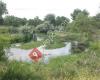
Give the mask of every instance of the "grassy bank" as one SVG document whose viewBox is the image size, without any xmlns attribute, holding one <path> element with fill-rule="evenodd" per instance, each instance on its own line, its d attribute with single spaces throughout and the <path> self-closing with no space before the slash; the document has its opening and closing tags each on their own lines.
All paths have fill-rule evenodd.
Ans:
<svg viewBox="0 0 100 80">
<path fill-rule="evenodd" d="M 42 41 L 33 41 L 26 43 L 22 43 L 20 47 L 18 48 L 25 49 L 30 49 L 38 47 L 42 45 Z"/>
<path fill-rule="evenodd" d="M 38 41 L 34 42 L 36 41 L 32 41 L 27 43 L 22 43 L 20 47 L 18 48 L 25 49 L 30 49 L 38 47 L 42 45 L 43 45 L 43 41 Z M 51 44 L 47 44 L 46 46 L 46 49 L 54 49 L 64 47 L 66 45 L 63 43 L 55 43 Z"/>
</svg>

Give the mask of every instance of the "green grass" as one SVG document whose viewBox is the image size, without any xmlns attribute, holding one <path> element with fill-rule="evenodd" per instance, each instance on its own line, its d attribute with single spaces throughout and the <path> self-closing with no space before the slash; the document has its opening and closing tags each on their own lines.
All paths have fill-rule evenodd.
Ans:
<svg viewBox="0 0 100 80">
<path fill-rule="evenodd" d="M 22 43 L 22 45 L 18 48 L 25 49 L 30 49 L 41 46 L 42 45 L 42 41 L 33 41 L 26 43 Z"/>
<path fill-rule="evenodd" d="M 7 26 L 0 26 L 0 34 L 9 33 L 9 27 Z"/>
<path fill-rule="evenodd" d="M 6 33 L 4 34 L 0 34 L 0 40 L 7 41 L 9 41 L 11 43 L 22 42 L 23 40 L 23 35 L 21 34 L 14 34 Z"/>
<path fill-rule="evenodd" d="M 11 39 L 11 35 L 9 34 L 0 34 L 0 42 L 7 43 L 5 42 L 9 42 L 10 44 Z"/>
</svg>

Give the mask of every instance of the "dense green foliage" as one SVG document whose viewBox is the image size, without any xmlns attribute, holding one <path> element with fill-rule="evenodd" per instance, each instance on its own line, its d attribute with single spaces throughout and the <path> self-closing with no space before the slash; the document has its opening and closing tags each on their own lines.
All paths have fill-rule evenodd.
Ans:
<svg viewBox="0 0 100 80">
<path fill-rule="evenodd" d="M 89 15 L 88 11 L 87 11 L 84 9 L 83 11 L 79 9 L 75 9 L 73 13 L 71 15 L 72 19 L 75 20 L 77 16 L 81 13 L 83 13 L 85 15 Z"/>
<path fill-rule="evenodd" d="M 41 21 L 38 16 L 33 19 L 29 19 L 28 21 L 28 25 L 31 25 L 32 27 L 32 25 L 36 27 L 38 25 L 42 23 L 42 19 Z"/>
<path fill-rule="evenodd" d="M 46 33 L 51 30 L 54 30 L 54 26 L 48 22 L 44 22 L 44 23 L 37 26 L 36 29 L 37 31 L 42 33 Z"/>
<path fill-rule="evenodd" d="M 55 21 L 57 22 L 55 22 L 56 26 L 60 26 L 58 25 L 62 26 L 66 26 L 68 24 L 70 20 L 67 18 L 63 16 L 59 17 L 61 16 L 57 16 Z M 66 22 L 66 25 L 63 24 Z"/>
<path fill-rule="evenodd" d="M 4 24 L 8 26 L 12 26 L 17 27 L 22 25 L 26 25 L 27 19 L 25 18 L 20 18 L 13 16 L 6 16 L 4 19 Z"/>
<path fill-rule="evenodd" d="M 6 4 L 4 2 L 0 1 L 0 25 L 2 25 L 4 21 L 3 20 L 2 15 L 7 13 Z"/>
<path fill-rule="evenodd" d="M 5 56 L 6 52 L 7 51 L 3 50 L 9 48 L 10 44 L 10 40 L 8 38 L 4 37 L 2 36 L 4 35 L 0 35 L 0 61 L 5 60 L 7 60 L 7 57 Z"/>
</svg>

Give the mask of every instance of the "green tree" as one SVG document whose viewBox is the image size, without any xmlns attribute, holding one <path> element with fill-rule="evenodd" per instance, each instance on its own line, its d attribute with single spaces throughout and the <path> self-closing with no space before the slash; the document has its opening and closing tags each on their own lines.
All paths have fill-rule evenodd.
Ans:
<svg viewBox="0 0 100 80">
<path fill-rule="evenodd" d="M 53 14 L 50 14 L 46 15 L 44 19 L 45 21 L 49 21 L 51 25 L 52 24 L 55 25 L 55 15 Z"/>
<path fill-rule="evenodd" d="M 27 24 L 27 19 L 25 18 L 21 18 L 20 21 L 21 23 L 20 24 L 24 26 L 25 25 Z"/>
<path fill-rule="evenodd" d="M 90 18 L 86 15 L 83 13 L 79 13 L 76 18 L 72 23 L 73 25 L 72 24 L 73 29 L 72 27 L 73 31 L 80 32 L 88 32 L 90 28 L 91 24 L 90 23 Z"/>
<path fill-rule="evenodd" d="M 77 19 L 76 18 L 79 13 L 83 13 L 85 15 L 89 15 L 88 11 L 84 9 L 83 11 L 79 9 L 75 9 L 71 15 L 72 19 L 73 20 Z"/>
<path fill-rule="evenodd" d="M 0 1 L 0 25 L 4 24 L 3 23 L 3 20 L 2 15 L 6 14 L 7 13 L 6 4 L 4 2 Z"/>
<path fill-rule="evenodd" d="M 100 13 L 97 13 L 99 14 L 95 14 L 97 15 L 93 17 L 92 18 L 93 23 L 92 24 L 96 27 L 94 28 L 100 29 Z"/>
<path fill-rule="evenodd" d="M 41 18 L 40 20 L 38 16 L 37 16 L 33 19 L 29 19 L 28 21 L 28 25 L 33 26 L 35 26 L 36 28 L 36 26 L 41 24 L 42 22 Z"/>
<path fill-rule="evenodd" d="M 29 19 L 28 21 L 28 25 L 34 25 L 34 19 Z"/>
<path fill-rule="evenodd" d="M 23 40 L 23 42 L 27 42 L 33 39 L 32 38 L 33 36 L 31 35 L 33 35 L 31 27 L 25 26 L 21 29 L 22 34 L 24 35 Z"/>
<path fill-rule="evenodd" d="M 42 22 L 41 18 L 40 20 L 38 16 L 34 18 L 33 24 L 36 28 L 36 26 L 41 24 Z"/>
<path fill-rule="evenodd" d="M 93 21 L 91 21 L 91 17 L 88 17 L 88 15 L 86 15 L 83 13 L 79 13 L 74 21 L 71 23 L 71 27 L 70 27 L 73 33 L 74 32 L 80 33 L 81 36 L 80 37 L 83 41 L 83 37 L 85 37 L 86 40 L 91 40 L 92 39 L 92 35 L 95 30 L 95 27 L 92 25 Z"/>
<path fill-rule="evenodd" d="M 43 33 L 46 33 L 51 30 L 54 30 L 54 26 L 47 21 L 41 24 L 36 27 L 36 30 Z"/>
<path fill-rule="evenodd" d="M 25 18 L 20 18 L 13 16 L 6 16 L 4 19 L 4 24 L 9 26 L 13 26 L 17 27 L 22 25 L 26 25 L 27 21 L 27 19 Z"/>
<path fill-rule="evenodd" d="M 57 16 L 55 21 L 56 25 L 57 26 L 61 26 L 62 25 L 63 27 L 64 23 L 68 24 L 70 20 L 67 18 L 63 16 L 59 17 L 61 16 Z"/>
</svg>

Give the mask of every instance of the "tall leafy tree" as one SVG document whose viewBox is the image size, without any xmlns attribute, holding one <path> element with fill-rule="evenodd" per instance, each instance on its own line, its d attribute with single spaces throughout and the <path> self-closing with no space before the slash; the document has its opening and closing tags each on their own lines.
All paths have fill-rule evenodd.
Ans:
<svg viewBox="0 0 100 80">
<path fill-rule="evenodd" d="M 79 9 L 75 9 L 71 15 L 72 19 L 73 20 L 77 19 L 76 18 L 79 13 L 83 13 L 85 15 L 89 15 L 88 11 L 84 9 L 83 11 Z"/>
<path fill-rule="evenodd" d="M 26 18 L 20 18 L 13 16 L 6 16 L 4 19 L 4 24 L 9 26 L 13 26 L 17 27 L 23 25 L 27 24 L 26 23 Z"/>
<path fill-rule="evenodd" d="M 96 27 L 94 28 L 100 29 L 100 13 L 97 13 L 99 14 L 95 14 L 97 15 L 91 18 L 93 19 L 90 20 L 92 20 L 92 24 Z"/>
<path fill-rule="evenodd" d="M 40 20 L 38 16 L 37 15 L 34 19 L 33 24 L 35 26 L 40 25 L 42 22 L 41 18 Z"/>
<path fill-rule="evenodd" d="M 88 15 L 86 15 L 83 13 L 79 13 L 76 18 L 71 24 L 72 24 L 71 28 L 73 32 L 77 32 L 81 34 L 80 38 L 82 38 L 82 36 L 87 36 L 87 40 L 89 40 L 93 39 L 92 33 L 93 35 L 95 31 L 95 28 L 93 24 L 92 25 L 93 22 L 91 17 L 88 17 Z"/>
<path fill-rule="evenodd" d="M 52 24 L 55 25 L 55 15 L 53 14 L 50 14 L 46 15 L 44 19 L 45 21 L 49 21 L 51 25 Z"/>
<path fill-rule="evenodd" d="M 45 21 L 45 22 L 41 24 L 36 27 L 36 30 L 43 33 L 46 33 L 51 30 L 54 30 L 54 26 L 47 21 Z"/>
<path fill-rule="evenodd" d="M 67 25 L 68 24 L 70 20 L 67 18 L 63 16 L 59 17 L 61 16 L 57 16 L 55 21 L 56 25 L 56 26 L 60 26 L 60 25 L 64 26 L 66 24 Z"/>
<path fill-rule="evenodd" d="M 34 25 L 34 19 L 29 19 L 28 21 L 28 25 Z"/>
<path fill-rule="evenodd" d="M 72 19 L 75 20 L 76 16 L 82 11 L 79 9 L 75 9 L 71 15 Z"/>
<path fill-rule="evenodd" d="M 20 18 L 21 25 L 26 25 L 27 23 L 27 19 L 25 18 Z"/>
<path fill-rule="evenodd" d="M 2 15 L 6 14 L 7 13 L 6 4 L 4 2 L 0 1 L 0 24 L 3 24 L 3 20 Z"/>
</svg>

